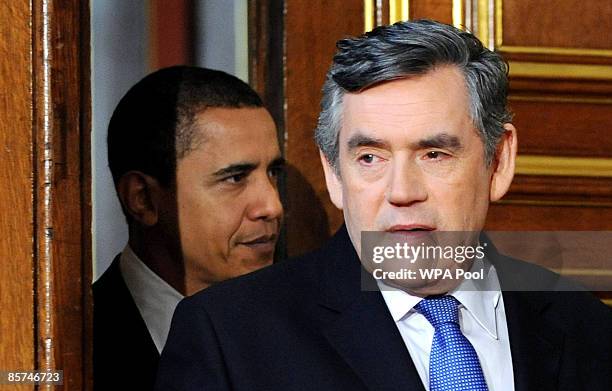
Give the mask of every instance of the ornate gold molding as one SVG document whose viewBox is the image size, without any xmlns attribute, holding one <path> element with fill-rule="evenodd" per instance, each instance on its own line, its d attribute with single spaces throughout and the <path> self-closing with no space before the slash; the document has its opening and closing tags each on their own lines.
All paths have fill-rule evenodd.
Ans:
<svg viewBox="0 0 612 391">
<path fill-rule="evenodd" d="M 550 96 L 526 95 L 512 94 L 507 97 L 509 101 L 543 102 L 564 103 L 572 103 L 595 104 L 603 104 L 612 105 L 612 98 L 602 97 L 582 97 L 560 96 Z"/>
<path fill-rule="evenodd" d="M 492 50 L 494 49 L 494 41 L 492 35 L 492 25 L 494 24 L 492 19 L 493 11 L 493 5 L 492 0 L 478 0 L 477 7 L 477 36 L 483 44 L 487 47 Z"/>
<path fill-rule="evenodd" d="M 510 76 L 519 77 L 557 78 L 574 79 L 603 80 L 612 80 L 612 66 L 606 65 L 579 64 L 563 63 L 545 63 L 533 62 L 509 61 L 510 71 Z"/>
<path fill-rule="evenodd" d="M 495 29 L 496 33 L 495 46 L 500 51 L 509 53 L 532 54 L 547 54 L 565 56 L 585 56 L 608 57 L 612 57 L 612 50 L 598 49 L 576 48 L 547 47 L 519 46 L 503 45 L 503 0 L 495 0 Z"/>
<path fill-rule="evenodd" d="M 364 31 L 367 32 L 372 30 L 376 25 L 376 11 L 375 0 L 364 0 Z"/>
<path fill-rule="evenodd" d="M 381 23 L 380 21 L 381 17 L 377 17 L 382 11 L 380 8 L 382 1 L 379 2 L 375 0 L 364 0 L 364 31 L 366 32 L 370 31 Z M 392 24 L 398 21 L 409 20 L 410 16 L 410 11 L 409 0 L 388 0 L 389 8 L 389 24 Z"/>
<path fill-rule="evenodd" d="M 464 0 L 452 0 L 452 22 L 454 27 L 461 29 L 465 29 L 466 26 L 465 19 Z"/>
<path fill-rule="evenodd" d="M 409 0 L 389 0 L 389 24 L 392 24 L 401 21 L 409 20 Z"/>
<path fill-rule="evenodd" d="M 495 0 L 452 0 L 452 23 L 455 27 L 472 32 L 485 46 L 493 51 L 495 43 L 494 38 L 494 32 L 495 20 L 494 16 L 495 8 Z"/>
<path fill-rule="evenodd" d="M 550 47 L 541 47 L 519 46 L 505 46 L 500 43 L 497 47 L 498 50 L 508 53 L 533 54 L 540 54 L 564 56 L 580 56 L 603 57 L 612 57 L 612 50 L 598 49 L 572 48 Z"/>
<path fill-rule="evenodd" d="M 574 157 L 544 156 L 546 155 L 518 155 L 516 161 L 515 174 L 524 175 L 564 176 L 591 177 L 603 177 L 612 178 L 612 158 L 596 158 Z"/>
<path fill-rule="evenodd" d="M 495 24 L 495 47 L 499 49 L 502 45 L 503 35 L 503 0 L 495 0 L 495 18 L 494 16 Z"/>
</svg>

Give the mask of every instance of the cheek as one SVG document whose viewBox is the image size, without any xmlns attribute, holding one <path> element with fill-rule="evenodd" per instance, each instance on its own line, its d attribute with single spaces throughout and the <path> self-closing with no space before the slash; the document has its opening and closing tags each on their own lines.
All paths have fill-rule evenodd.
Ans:
<svg viewBox="0 0 612 391">
<path fill-rule="evenodd" d="M 187 253 L 192 253 L 197 256 L 198 253 L 203 253 L 214 252 L 217 243 L 226 245 L 222 239 L 226 234 L 227 223 L 223 224 L 223 214 L 218 212 L 220 208 L 214 205 L 211 200 L 204 191 L 196 191 L 193 187 L 189 190 L 178 194 L 179 226 L 182 248 Z"/>
<path fill-rule="evenodd" d="M 200 202 L 185 202 L 180 215 L 181 248 L 188 268 L 192 270 L 197 270 L 197 273 L 215 274 L 226 264 L 235 245 L 236 221 L 236 211 L 232 209 L 222 209 L 218 204 L 214 207 Z"/>
<path fill-rule="evenodd" d="M 365 230 L 375 230 L 377 217 L 385 198 L 385 185 L 381 182 L 369 183 L 361 181 L 345 181 L 343 187 L 344 213 L 348 222 L 357 227 L 360 231 Z"/>
<path fill-rule="evenodd" d="M 193 230 L 197 229 L 199 224 L 197 223 L 208 219 L 206 215 L 207 210 L 201 206 L 205 202 L 203 196 L 194 190 L 186 192 L 179 192 L 177 199 L 179 214 L 179 221 L 182 228 Z"/>
<path fill-rule="evenodd" d="M 481 230 L 488 207 L 488 185 L 485 179 L 478 175 L 464 175 L 461 180 L 451 180 L 449 179 L 432 183 L 430 187 L 430 195 L 434 195 L 435 201 L 438 211 L 438 216 L 445 221 L 446 229 L 453 230 Z"/>
<path fill-rule="evenodd" d="M 214 233 L 207 224 L 210 220 L 198 202 L 191 194 L 190 196 L 179 197 L 179 225 L 182 249 L 185 255 L 189 258 L 195 256 L 199 253 L 204 251 L 208 251 L 207 247 L 207 243 L 212 240 Z"/>
</svg>

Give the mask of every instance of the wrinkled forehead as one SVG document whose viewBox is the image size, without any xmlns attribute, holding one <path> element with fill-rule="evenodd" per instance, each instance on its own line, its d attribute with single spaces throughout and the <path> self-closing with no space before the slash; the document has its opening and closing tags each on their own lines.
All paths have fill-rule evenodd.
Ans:
<svg viewBox="0 0 612 391">
<path fill-rule="evenodd" d="M 382 133 L 388 136 L 396 134 L 406 136 L 421 134 L 425 131 L 439 133 L 452 133 L 454 129 L 459 129 L 471 123 L 469 109 L 469 98 L 462 73 L 455 67 L 451 66 L 437 69 L 422 75 L 389 81 L 356 93 L 346 93 L 343 100 L 343 113 L 339 139 L 347 141 L 354 133 Z"/>
</svg>

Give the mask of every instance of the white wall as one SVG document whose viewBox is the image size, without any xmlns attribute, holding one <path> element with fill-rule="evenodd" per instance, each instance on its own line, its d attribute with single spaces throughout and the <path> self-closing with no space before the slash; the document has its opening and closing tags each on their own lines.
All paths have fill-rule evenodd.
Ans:
<svg viewBox="0 0 612 391">
<path fill-rule="evenodd" d="M 197 15 L 195 44 L 197 65 L 209 68 L 222 70 L 238 77 L 248 82 L 248 7 L 247 0 L 199 0 L 196 6 Z"/>
<path fill-rule="evenodd" d="M 94 280 L 101 275 L 124 246 L 127 240 L 127 226 L 116 196 L 107 160 L 106 135 L 108 123 L 116 104 L 130 87 L 152 70 L 149 67 L 149 0 L 92 0 L 91 5 L 92 45 L 92 100 L 93 122 L 92 138 L 93 256 L 93 274 Z M 196 65 L 223 70 L 248 81 L 248 63 L 247 0 L 197 0 L 195 9 L 196 17 L 194 42 L 196 51 Z"/>
<path fill-rule="evenodd" d="M 127 240 L 127 226 L 115 193 L 111 175 L 108 167 L 106 141 L 107 126 L 115 106 L 126 91 L 148 72 L 149 57 L 148 48 L 148 0 L 95 0 L 91 2 L 92 46 L 92 108 L 93 120 L 92 143 L 92 178 L 93 210 L 93 274 L 94 280 L 106 269 L 116 255 L 121 251 Z"/>
</svg>

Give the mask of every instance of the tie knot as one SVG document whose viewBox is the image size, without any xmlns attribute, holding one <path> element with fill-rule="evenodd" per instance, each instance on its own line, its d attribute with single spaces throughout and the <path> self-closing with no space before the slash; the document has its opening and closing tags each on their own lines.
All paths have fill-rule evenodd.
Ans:
<svg viewBox="0 0 612 391">
<path fill-rule="evenodd" d="M 431 296 L 425 298 L 415 306 L 415 309 L 419 311 L 430 323 L 435 328 L 439 325 L 445 323 L 454 323 L 458 324 L 458 311 L 459 301 L 452 296 Z"/>
</svg>

